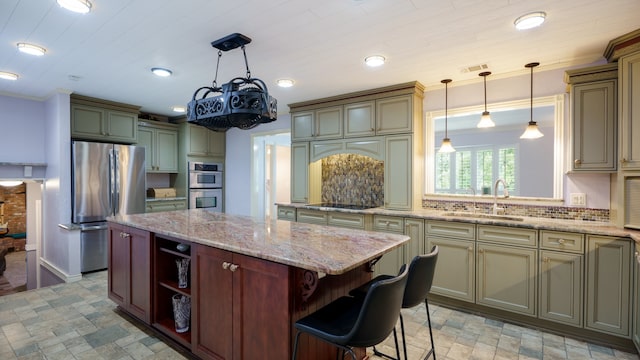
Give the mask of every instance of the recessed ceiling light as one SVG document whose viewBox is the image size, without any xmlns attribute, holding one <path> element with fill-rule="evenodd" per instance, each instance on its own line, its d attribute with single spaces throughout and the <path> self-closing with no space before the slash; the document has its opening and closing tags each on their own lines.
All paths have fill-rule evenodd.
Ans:
<svg viewBox="0 0 640 360">
<path fill-rule="evenodd" d="M 291 87 L 295 84 L 294 80 L 290 79 L 278 79 L 276 82 L 278 86 L 285 88 Z"/>
<path fill-rule="evenodd" d="M 371 67 L 377 67 L 383 65 L 385 62 L 385 57 L 384 57 L 380 55 L 375 55 L 367 57 L 365 59 L 366 66 L 367 65 Z"/>
<path fill-rule="evenodd" d="M 92 5 L 91 1 L 85 0 L 57 0 L 57 3 L 62 7 L 68 10 L 78 13 L 86 13 L 90 12 Z"/>
<path fill-rule="evenodd" d="M 173 106 L 172 109 L 172 111 L 179 113 L 184 113 L 186 112 L 186 108 L 183 106 Z"/>
<path fill-rule="evenodd" d="M 172 75 L 172 71 L 164 68 L 159 68 L 155 67 L 150 70 L 156 75 L 162 77 L 168 77 Z"/>
<path fill-rule="evenodd" d="M 18 75 L 13 73 L 0 71 L 0 79 L 9 80 L 13 80 L 13 81 L 17 80 L 19 76 Z"/>
<path fill-rule="evenodd" d="M 43 56 L 47 50 L 44 48 L 36 45 L 25 43 L 17 43 L 18 50 L 21 52 L 32 55 L 37 56 Z"/>
<path fill-rule="evenodd" d="M 546 12 L 534 12 L 523 15 L 517 18 L 514 22 L 515 27 L 519 30 L 523 30 L 533 28 L 539 26 L 544 22 L 546 17 Z"/>
</svg>

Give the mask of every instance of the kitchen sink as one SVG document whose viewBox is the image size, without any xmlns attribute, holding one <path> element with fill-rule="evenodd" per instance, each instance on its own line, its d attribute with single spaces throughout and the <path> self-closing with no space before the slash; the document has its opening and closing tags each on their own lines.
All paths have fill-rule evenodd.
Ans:
<svg viewBox="0 0 640 360">
<path fill-rule="evenodd" d="M 525 220 L 521 217 L 512 216 L 504 215 L 498 215 L 478 213 L 464 212 L 450 212 L 442 214 L 444 216 L 448 216 L 461 217 L 472 218 L 491 219 L 495 220 L 516 221 L 521 221 Z"/>
</svg>

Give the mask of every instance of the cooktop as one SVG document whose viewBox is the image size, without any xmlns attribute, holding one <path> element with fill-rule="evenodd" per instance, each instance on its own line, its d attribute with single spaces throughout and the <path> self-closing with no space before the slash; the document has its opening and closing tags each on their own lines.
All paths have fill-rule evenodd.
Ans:
<svg viewBox="0 0 640 360">
<path fill-rule="evenodd" d="M 336 203 L 328 202 L 321 202 L 323 203 L 308 204 L 309 206 L 328 207 L 337 208 L 348 209 L 361 210 L 378 207 L 379 206 L 373 205 L 351 204 Z"/>
</svg>

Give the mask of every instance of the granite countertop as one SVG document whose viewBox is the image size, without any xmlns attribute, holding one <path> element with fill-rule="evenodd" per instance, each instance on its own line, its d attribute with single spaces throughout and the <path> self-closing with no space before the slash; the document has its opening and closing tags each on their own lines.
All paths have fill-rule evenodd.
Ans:
<svg viewBox="0 0 640 360">
<path fill-rule="evenodd" d="M 505 226 L 557 231 L 575 232 L 589 234 L 620 237 L 628 237 L 640 244 L 640 231 L 617 226 L 609 222 L 603 222 L 559 219 L 504 215 L 475 214 L 459 211 L 446 211 L 422 209 L 411 211 L 389 210 L 380 207 L 361 210 L 344 209 L 309 205 L 300 203 L 278 203 L 277 206 L 285 206 L 323 211 L 332 211 L 349 213 L 394 216 L 432 220 L 455 221 L 490 225 Z"/>
<path fill-rule="evenodd" d="M 410 237 L 403 235 L 299 223 L 281 220 L 266 222 L 250 217 L 214 212 L 203 209 L 191 209 L 157 213 L 149 213 L 108 217 L 109 221 L 192 242 L 301 268 L 331 275 L 339 275 L 364 264 L 386 253 L 408 241 Z"/>
</svg>

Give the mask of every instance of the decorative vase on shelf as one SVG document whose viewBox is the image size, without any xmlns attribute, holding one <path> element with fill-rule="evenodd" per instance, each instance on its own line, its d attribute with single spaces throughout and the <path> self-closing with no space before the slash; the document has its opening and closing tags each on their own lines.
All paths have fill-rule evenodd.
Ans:
<svg viewBox="0 0 640 360">
<path fill-rule="evenodd" d="M 190 259 L 188 258 L 185 258 L 181 259 L 176 259 L 176 263 L 178 271 L 178 287 L 182 289 L 183 288 L 187 288 L 188 286 L 189 265 Z"/>
<path fill-rule="evenodd" d="M 184 295 L 178 294 L 172 295 L 173 308 L 175 324 L 175 328 L 177 333 L 183 333 L 189 330 L 190 320 L 190 310 L 191 306 L 189 297 Z"/>
</svg>

